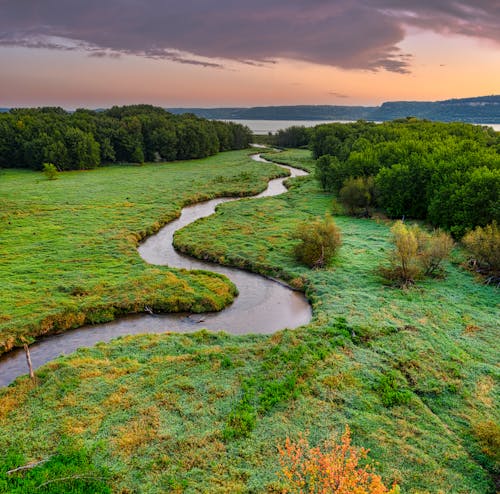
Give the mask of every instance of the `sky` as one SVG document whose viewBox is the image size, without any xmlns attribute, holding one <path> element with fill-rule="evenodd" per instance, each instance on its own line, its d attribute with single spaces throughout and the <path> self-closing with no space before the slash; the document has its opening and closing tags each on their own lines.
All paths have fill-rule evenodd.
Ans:
<svg viewBox="0 0 500 494">
<path fill-rule="evenodd" d="M 188 106 L 193 107 L 286 105 L 310 104 L 375 105 L 392 100 L 431 100 L 500 94 L 500 0 L 256 0 L 250 1 L 222 0 L 0 0 L 0 107 L 56 105 L 71 109 L 79 107 L 98 108 L 121 104 L 148 103 L 166 107 Z"/>
</svg>

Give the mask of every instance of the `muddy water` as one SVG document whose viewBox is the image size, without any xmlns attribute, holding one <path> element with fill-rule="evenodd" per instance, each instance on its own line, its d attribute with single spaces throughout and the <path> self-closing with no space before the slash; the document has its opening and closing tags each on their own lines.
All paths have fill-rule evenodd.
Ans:
<svg viewBox="0 0 500 494">
<path fill-rule="evenodd" d="M 239 293 L 233 304 L 220 312 L 200 314 L 188 314 L 136 315 L 124 317 L 112 322 L 98 325 L 86 326 L 57 335 L 44 338 L 31 346 L 31 357 L 35 369 L 62 354 L 70 354 L 80 347 L 90 347 L 99 342 L 106 342 L 119 336 L 135 334 L 173 332 L 193 332 L 205 328 L 216 331 L 223 330 L 232 334 L 269 334 L 285 328 L 295 328 L 309 322 L 311 318 L 311 309 L 303 294 L 292 290 L 278 282 L 244 271 L 194 259 L 176 252 L 172 245 L 174 232 L 196 220 L 211 215 L 219 204 L 241 199 L 235 198 L 219 198 L 184 208 L 180 217 L 168 224 L 156 234 L 145 240 L 139 247 L 138 251 L 142 258 L 149 263 L 187 269 L 202 269 L 226 275 L 237 286 Z M 0 386 L 7 385 L 20 375 L 25 374 L 27 370 L 24 352 L 16 349 L 0 358 Z M 283 183 L 286 177 L 270 181 L 266 190 L 253 198 L 272 196 L 287 192 Z M 283 165 L 279 165 L 288 170 L 291 177 L 305 175 L 307 172 Z M 251 156 L 255 161 L 266 162 L 259 154 Z"/>
</svg>

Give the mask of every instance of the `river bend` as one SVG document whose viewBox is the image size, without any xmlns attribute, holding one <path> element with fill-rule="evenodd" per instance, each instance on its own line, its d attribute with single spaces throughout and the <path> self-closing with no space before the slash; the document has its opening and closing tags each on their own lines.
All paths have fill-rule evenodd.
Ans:
<svg viewBox="0 0 500 494">
<path fill-rule="evenodd" d="M 140 255 L 147 263 L 189 269 L 201 269 L 224 274 L 237 286 L 239 294 L 231 305 L 219 312 L 199 314 L 174 313 L 157 315 L 140 314 L 122 317 L 112 322 L 102 324 L 85 326 L 59 334 L 42 338 L 30 347 L 33 366 L 37 368 L 60 355 L 72 353 L 78 348 L 92 346 L 99 342 L 106 342 L 118 336 L 149 333 L 179 332 L 184 333 L 197 331 L 203 328 L 215 331 L 223 330 L 232 334 L 270 334 L 285 328 L 295 328 L 309 322 L 311 318 L 311 308 L 303 294 L 292 290 L 283 284 L 249 272 L 195 259 L 177 252 L 173 247 L 172 242 L 175 231 L 199 219 L 213 214 L 218 204 L 243 199 L 239 198 L 220 198 L 186 207 L 182 211 L 180 217 L 167 224 L 156 234 L 146 239 L 137 249 Z M 9 385 L 17 376 L 28 373 L 24 352 L 18 349 L 0 357 L 0 386 Z M 270 180 L 267 189 L 253 198 L 274 196 L 286 192 L 284 182 L 288 177 Z M 307 175 L 307 172 L 285 165 L 278 165 L 290 171 L 290 177 Z M 259 162 L 268 162 L 256 153 L 252 158 Z"/>
</svg>

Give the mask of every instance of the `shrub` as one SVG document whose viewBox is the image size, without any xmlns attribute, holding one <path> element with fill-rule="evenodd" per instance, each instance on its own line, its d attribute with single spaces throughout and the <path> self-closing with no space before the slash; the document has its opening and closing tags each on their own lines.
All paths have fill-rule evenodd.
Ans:
<svg viewBox="0 0 500 494">
<path fill-rule="evenodd" d="M 391 254 L 391 267 L 381 267 L 381 274 L 389 280 L 397 282 L 400 286 L 405 287 L 414 283 L 417 278 L 421 276 L 422 272 L 421 266 L 418 262 L 418 255 L 419 245 L 415 228 L 408 227 L 401 221 L 397 221 L 391 229 L 393 242 L 395 247 Z"/>
<path fill-rule="evenodd" d="M 247 437 L 249 437 L 256 424 L 257 417 L 254 408 L 249 404 L 243 403 L 228 416 L 226 425 L 223 431 L 223 437 L 225 441 Z"/>
<path fill-rule="evenodd" d="M 278 446 L 281 469 L 281 477 L 285 485 L 282 492 L 287 493 L 356 494 L 399 494 L 399 487 L 393 486 L 390 490 L 385 487 L 380 476 L 374 473 L 370 465 L 360 467 L 359 462 L 367 457 L 368 451 L 362 447 L 358 449 L 351 445 L 351 439 L 350 430 L 348 425 L 338 445 L 332 439 L 324 445 L 325 452 L 319 447 L 311 448 L 307 440 L 301 437 L 296 443 L 287 438 L 284 446 Z"/>
<path fill-rule="evenodd" d="M 339 194 L 340 201 L 347 207 L 349 214 L 356 214 L 360 209 L 364 211 L 365 216 L 369 215 L 368 207 L 372 204 L 373 196 L 374 182 L 373 177 L 363 177 L 355 178 L 351 177 L 344 182 Z"/>
<path fill-rule="evenodd" d="M 463 242 L 470 251 L 474 257 L 474 263 L 482 270 L 498 275 L 500 274 L 500 229 L 495 221 L 483 228 L 479 227 L 465 235 L 463 238 Z"/>
<path fill-rule="evenodd" d="M 56 167 L 53 163 L 44 163 L 43 166 L 43 172 L 45 176 L 46 176 L 48 180 L 54 180 L 58 178 L 58 171 Z"/>
<path fill-rule="evenodd" d="M 437 230 L 430 234 L 422 230 L 416 225 L 409 227 L 399 220 L 394 225 L 391 230 L 395 247 L 391 254 L 390 267 L 380 267 L 381 274 L 387 279 L 394 282 L 403 287 L 407 287 L 423 276 L 435 276 L 444 274 L 442 265 L 449 255 L 454 244 L 450 234 Z"/>
<path fill-rule="evenodd" d="M 330 216 L 327 214 L 323 220 L 319 219 L 312 221 L 306 221 L 299 224 L 296 231 L 296 236 L 300 241 L 295 247 L 294 252 L 296 259 L 300 262 L 312 268 L 317 268 L 326 266 L 334 256 L 341 244 L 341 240 L 340 231 Z"/>
<path fill-rule="evenodd" d="M 429 276 L 436 276 L 443 273 L 442 263 L 447 259 L 454 245 L 453 240 L 449 234 L 440 230 L 437 230 L 431 235 L 419 229 L 417 231 L 417 237 L 419 245 L 419 249 L 420 261 L 424 271 L 424 275 Z"/>
</svg>

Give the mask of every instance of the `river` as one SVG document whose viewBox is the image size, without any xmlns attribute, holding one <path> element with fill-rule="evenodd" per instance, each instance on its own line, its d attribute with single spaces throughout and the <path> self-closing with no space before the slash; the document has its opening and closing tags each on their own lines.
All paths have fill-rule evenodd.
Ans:
<svg viewBox="0 0 500 494">
<path fill-rule="evenodd" d="M 99 342 L 107 342 L 114 338 L 125 335 L 151 333 L 178 332 L 185 333 L 197 331 L 203 328 L 215 331 L 222 330 L 232 334 L 270 334 L 285 328 L 295 328 L 308 323 L 312 315 L 311 307 L 302 293 L 293 290 L 282 283 L 245 271 L 195 259 L 176 252 L 172 245 L 172 241 L 175 231 L 198 219 L 211 215 L 219 204 L 236 200 L 241 198 L 219 198 L 184 208 L 180 217 L 169 223 L 156 234 L 148 238 L 139 246 L 138 251 L 142 258 L 149 263 L 187 269 L 202 269 L 227 275 L 237 287 L 239 294 L 230 306 L 219 312 L 199 314 L 168 314 L 148 315 L 142 314 L 124 317 L 109 323 L 82 327 L 59 334 L 42 338 L 30 347 L 31 357 L 35 369 L 61 355 L 72 353 L 78 348 L 92 346 Z M 12 382 L 16 377 L 28 373 L 24 350 L 16 349 L 0 357 L 0 386 L 5 386 Z M 282 194 L 287 190 L 283 183 L 288 177 L 271 180 L 266 190 L 254 197 L 254 199 Z M 305 171 L 283 165 L 278 165 L 290 171 L 290 177 L 306 175 Z M 259 154 L 251 156 L 256 162 L 267 162 Z"/>
</svg>

